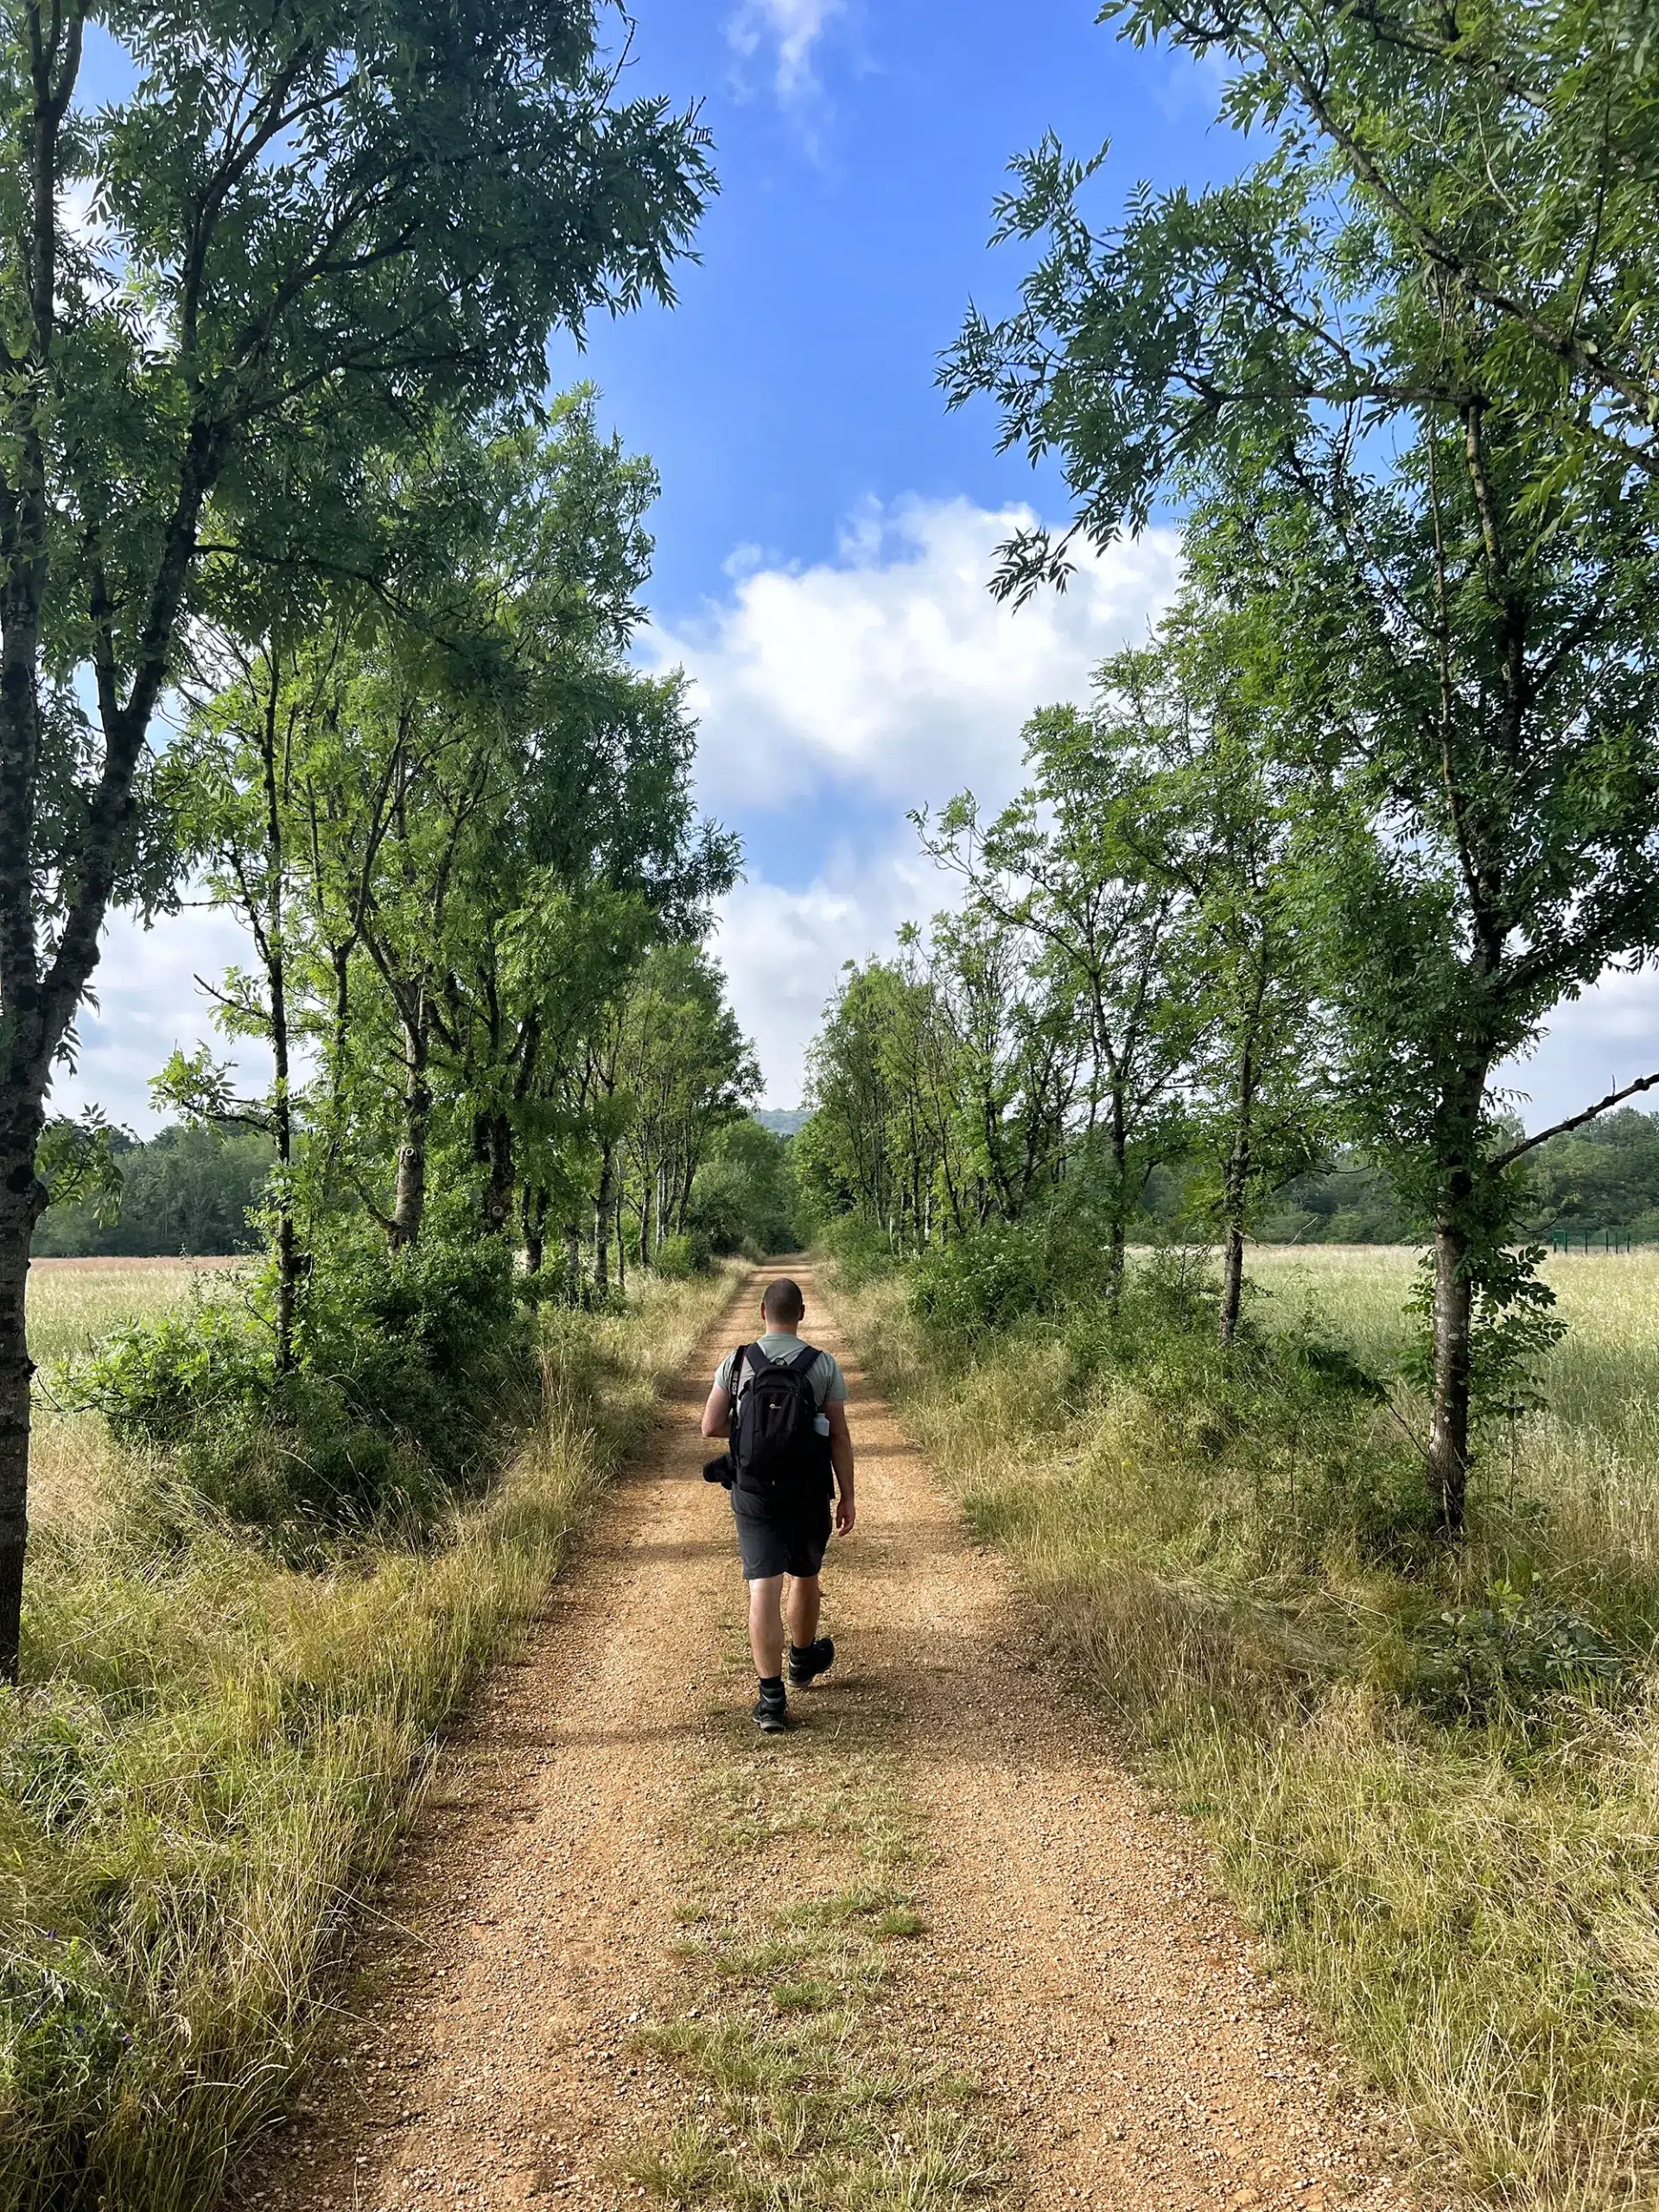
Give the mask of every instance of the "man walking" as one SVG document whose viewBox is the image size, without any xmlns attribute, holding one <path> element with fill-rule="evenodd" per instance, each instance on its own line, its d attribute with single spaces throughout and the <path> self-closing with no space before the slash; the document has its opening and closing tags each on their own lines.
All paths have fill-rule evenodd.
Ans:
<svg viewBox="0 0 1659 2212">
<path fill-rule="evenodd" d="M 729 1433 L 731 1451 L 720 1476 L 730 1487 L 742 1567 L 749 1591 L 748 1637 L 760 1684 L 753 1719 L 764 1732 L 777 1732 L 790 1726 L 784 1676 L 786 1612 L 789 1681 L 802 1688 L 829 1669 L 835 1656 L 833 1640 L 818 1635 L 821 1599 L 820 1572 L 833 1521 L 842 1537 L 855 1527 L 854 1452 L 847 1421 L 845 1378 L 835 1357 L 804 1343 L 799 1333 L 806 1310 L 797 1283 L 780 1278 L 767 1284 L 762 1300 L 763 1334 L 722 1361 L 702 1416 L 702 1433 L 709 1439 Z"/>
</svg>

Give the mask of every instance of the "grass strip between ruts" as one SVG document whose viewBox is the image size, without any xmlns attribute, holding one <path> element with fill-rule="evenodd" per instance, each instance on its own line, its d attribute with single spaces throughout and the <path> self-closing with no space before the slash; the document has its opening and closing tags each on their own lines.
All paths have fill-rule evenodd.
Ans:
<svg viewBox="0 0 1659 2212">
<path fill-rule="evenodd" d="M 861 1702 L 840 1700 L 811 1711 L 810 1724 L 785 1736 L 757 1739 L 748 1719 L 722 1707 L 709 1718 L 709 1764 L 686 1825 L 687 1892 L 677 1912 L 685 1934 L 677 1946 L 685 2004 L 639 2028 L 640 2045 L 674 2064 L 693 2102 L 690 2115 L 628 2164 L 626 2174 L 666 2205 L 759 2212 L 950 2212 L 996 2194 L 1012 2170 L 988 2096 L 972 2081 L 931 2059 L 906 2012 L 906 1982 L 928 1931 L 914 1891 L 928 1843 L 906 1790 L 889 1718 Z M 733 1681 L 748 1677 L 734 1636 Z"/>
</svg>

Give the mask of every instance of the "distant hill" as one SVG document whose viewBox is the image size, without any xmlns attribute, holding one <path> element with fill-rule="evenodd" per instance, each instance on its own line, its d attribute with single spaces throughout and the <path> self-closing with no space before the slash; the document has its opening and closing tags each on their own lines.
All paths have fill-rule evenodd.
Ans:
<svg viewBox="0 0 1659 2212">
<path fill-rule="evenodd" d="M 808 1109 L 800 1107 L 788 1109 L 758 1109 L 753 1117 L 766 1129 L 781 1136 L 789 1136 L 796 1134 L 810 1117 Z"/>
</svg>

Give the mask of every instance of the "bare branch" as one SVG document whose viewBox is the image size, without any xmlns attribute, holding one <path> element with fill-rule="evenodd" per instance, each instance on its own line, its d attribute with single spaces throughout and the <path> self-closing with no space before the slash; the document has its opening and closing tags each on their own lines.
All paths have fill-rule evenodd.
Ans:
<svg viewBox="0 0 1659 2212">
<path fill-rule="evenodd" d="M 1659 1086 L 1659 1071 L 1612 1091 L 1586 1109 L 1491 1157 L 1486 1164 L 1493 1170 L 1503 1168 L 1555 1136 L 1567 1134 L 1584 1125 L 1624 1100 Z"/>
</svg>

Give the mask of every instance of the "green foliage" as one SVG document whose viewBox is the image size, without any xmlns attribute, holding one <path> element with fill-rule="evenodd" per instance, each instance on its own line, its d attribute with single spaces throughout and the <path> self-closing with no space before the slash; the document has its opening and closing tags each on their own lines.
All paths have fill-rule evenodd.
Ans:
<svg viewBox="0 0 1659 2212">
<path fill-rule="evenodd" d="M 608 11 L 592 0 L 312 4 L 101 10 L 71 1 L 0 16 L 0 196 L 7 236 L 30 243 L 0 265 L 0 566 L 11 579 L 0 721 L 0 1676 L 15 1676 L 27 1524 L 29 1371 L 22 1303 L 31 1236 L 46 1193 L 35 1171 L 50 1075 L 72 1043 L 112 902 L 154 912 L 208 850 L 234 874 L 257 956 L 225 993 L 227 1027 L 271 1039 L 278 1366 L 291 1368 L 302 1251 L 296 1226 L 284 798 L 296 729 L 265 677 L 327 667 L 328 603 L 349 635 L 406 609 L 413 635 L 454 638 L 409 562 L 397 484 L 454 431 L 512 423 L 522 448 L 538 446 L 550 337 L 652 298 L 664 303 L 712 183 L 702 126 L 661 97 L 626 98 Z M 548 950 L 537 924 L 562 914 L 535 832 L 562 819 L 579 838 L 598 818 L 633 863 L 595 908 L 659 912 L 695 929 L 696 893 L 658 880 L 661 839 L 620 819 L 626 806 L 690 830 L 679 685 L 628 670 L 612 622 L 607 684 L 583 693 L 588 772 L 568 777 L 538 823 L 498 807 L 533 852 L 506 898 L 483 886 L 501 958 L 476 994 L 491 1009 Z M 196 698 L 235 670 L 268 715 L 264 741 L 181 777 L 198 727 L 175 750 L 149 741 L 162 696 Z M 456 1053 L 487 1085 L 486 1210 L 499 1230 L 513 1198 L 508 1115 L 536 1025 L 520 995 L 512 1074 L 497 1050 Z M 591 550 L 556 610 L 577 629 L 586 586 L 613 582 L 603 520 L 548 501 L 533 518 Z M 326 947 L 337 962 L 327 1026 L 339 1076 L 369 887 L 359 880 L 355 922 Z M 555 685 L 485 724 L 535 752 L 557 720 Z M 535 597 L 534 531 L 507 534 L 518 600 Z M 704 836 L 701 884 L 731 880 L 729 844 Z M 331 794 L 314 784 L 311 855 L 321 874 Z M 556 885 L 580 906 L 588 875 L 567 865 Z M 342 1170 L 340 1132 L 320 1157 Z"/>
<path fill-rule="evenodd" d="M 1494 1071 L 1536 1044 L 1553 1010 L 1617 963 L 1641 964 L 1659 947 L 1659 664 L 1650 649 L 1656 567 L 1650 450 L 1654 383 L 1640 338 L 1655 280 L 1651 172 L 1629 163 L 1643 127 L 1618 21 L 1515 2 L 1489 12 L 1471 44 L 1412 3 L 1344 16 L 1327 44 L 1327 10 L 1235 0 L 1201 25 L 1161 0 L 1116 8 L 1133 34 L 1230 50 L 1241 67 L 1224 105 L 1268 126 L 1266 155 L 1239 177 L 1202 192 L 1133 193 L 1115 225 L 1084 209 L 1094 174 L 1048 139 L 1022 160 L 999 210 L 999 234 L 1037 247 L 1017 308 L 995 324 L 973 313 L 943 374 L 954 402 L 988 394 L 1001 410 L 1003 442 L 1060 457 L 1077 512 L 1064 535 L 1023 530 L 1006 546 L 999 588 L 1018 595 L 1065 576 L 1076 531 L 1103 547 L 1171 496 L 1189 502 L 1188 557 L 1217 645 L 1287 790 L 1300 936 L 1336 1037 L 1336 1091 L 1347 1135 L 1389 1172 L 1408 1218 L 1433 1234 L 1439 1254 L 1427 1477 L 1450 1535 L 1462 1527 L 1471 1412 L 1462 1344 L 1477 1285 L 1498 1296 L 1526 1189 L 1513 1167 L 1541 1138 L 1505 1135 Z M 1607 136 L 1590 147 L 1551 65 L 1605 98 Z M 1625 378 L 1584 336 L 1581 309 L 1600 318 Z M 1595 181 L 1558 165 L 1571 143 Z"/>
<path fill-rule="evenodd" d="M 114 1219 L 120 1211 L 123 1190 L 124 1134 L 110 1127 L 96 1108 L 79 1122 L 60 1118 L 48 1123 L 37 1147 L 35 1169 L 48 1192 L 48 1206 L 76 1209 L 99 1227 Z"/>
<path fill-rule="evenodd" d="M 346 1245 L 321 1255 L 307 1284 L 296 1368 L 280 1370 L 270 1318 L 270 1281 L 247 1307 L 200 1300 L 118 1334 L 76 1376 L 75 1402 L 104 1413 L 120 1440 L 165 1455 L 156 1465 L 157 1505 L 177 1495 L 267 1532 L 296 1555 L 343 1531 L 429 1528 L 486 1478 L 505 1425 L 523 1410 L 531 1376 L 531 1342 L 514 1288 L 511 1255 L 496 1239 L 450 1242 L 434 1236 L 401 1254 Z"/>
<path fill-rule="evenodd" d="M 760 1069 L 725 999 L 723 976 L 702 949 L 671 942 L 654 949 L 635 975 L 611 1041 L 611 1058 L 600 1077 L 627 1106 L 613 1198 L 619 1224 L 632 1211 L 641 1262 L 653 1265 L 664 1238 L 692 1234 L 713 1249 L 736 1250 L 747 1241 L 767 1247 L 792 1206 L 784 1154 L 741 1111 L 760 1088 Z M 730 1166 L 717 1166 L 730 1147 Z"/>
<path fill-rule="evenodd" d="M 988 1224 L 925 1254 L 910 1275 L 912 1310 L 939 1332 L 954 1335 L 1009 1325 L 1047 1303 L 1052 1286 L 1043 1240 L 1034 1226 L 1024 1223 Z"/>
<path fill-rule="evenodd" d="M 1651 468 L 1656 398 L 1653 268 L 1656 182 L 1652 109 L 1653 22 L 1643 0 L 1503 0 L 1451 17 L 1420 0 L 1391 0 L 1335 16 L 1315 0 L 1281 7 L 1259 0 L 1228 0 L 1198 16 L 1176 0 L 1116 0 L 1103 13 L 1138 43 L 1159 36 L 1236 70 L 1224 92 L 1223 112 L 1236 127 L 1273 131 L 1306 159 L 1322 141 L 1351 207 L 1355 265 L 1382 238 L 1409 249 L 1478 307 L 1494 340 L 1484 367 L 1496 404 L 1548 422 L 1562 435 L 1564 474 L 1613 454 L 1627 465 Z"/>
<path fill-rule="evenodd" d="M 1478 1423 L 1540 1409 L 1545 1402 L 1541 1376 L 1543 1363 L 1565 1333 L 1566 1323 L 1556 1311 L 1555 1294 L 1537 1273 L 1547 1255 L 1543 1247 L 1505 1248 L 1483 1257 L 1474 1279 L 1469 1338 L 1469 1401 L 1471 1422 Z M 1418 1327 L 1404 1366 L 1408 1377 L 1425 1392 L 1432 1391 L 1434 1369 L 1433 1322 L 1435 1302 L 1433 1255 L 1425 1255 L 1405 1308 Z"/>
<path fill-rule="evenodd" d="M 692 1234 L 701 1234 L 712 1253 L 724 1255 L 747 1250 L 760 1257 L 794 1249 L 799 1246 L 798 1207 L 791 1144 L 749 1116 L 729 1122 L 714 1139 L 709 1156 L 695 1178 L 689 1216 Z"/>
<path fill-rule="evenodd" d="M 175 1127 L 143 1143 L 117 1142 L 111 1154 L 119 1179 L 115 1211 L 103 1215 L 85 1199 L 55 1198 L 36 1229 L 35 1250 L 42 1256 L 227 1255 L 251 1249 L 258 1236 L 256 1216 L 270 1177 L 273 1158 L 270 1140 L 260 1135 L 199 1125 Z"/>
<path fill-rule="evenodd" d="M 1630 1655 L 1621 1653 L 1604 1631 L 1567 1607 L 1549 1602 L 1536 1589 L 1522 1589 L 1500 1580 L 1478 1606 L 1439 1612 L 1421 1626 L 1414 1640 L 1404 1690 L 1408 1696 L 1441 1719 L 1474 1726 L 1535 1722 L 1575 1701 L 1607 1700 L 1636 1689 L 1637 1675 Z"/>
<path fill-rule="evenodd" d="M 838 1212 L 823 1224 L 819 1242 L 836 1268 L 837 1281 L 851 1290 L 861 1289 L 875 1280 L 893 1274 L 901 1265 L 889 1237 L 867 1215 L 857 1211 Z"/>
<path fill-rule="evenodd" d="M 683 1281 L 709 1270 L 715 1255 L 704 1238 L 695 1231 L 666 1236 L 655 1249 L 652 1262 L 655 1271 L 667 1281 Z"/>
<path fill-rule="evenodd" d="M 275 1370 L 264 1333 L 249 1313 L 239 1306 L 198 1300 L 191 1306 L 139 1322 L 111 1336 L 75 1377 L 72 1403 L 104 1413 L 118 1440 L 140 1446 L 174 1447 L 194 1443 L 210 1455 L 218 1445 L 221 1427 L 251 1428 L 272 1391 Z"/>
</svg>

